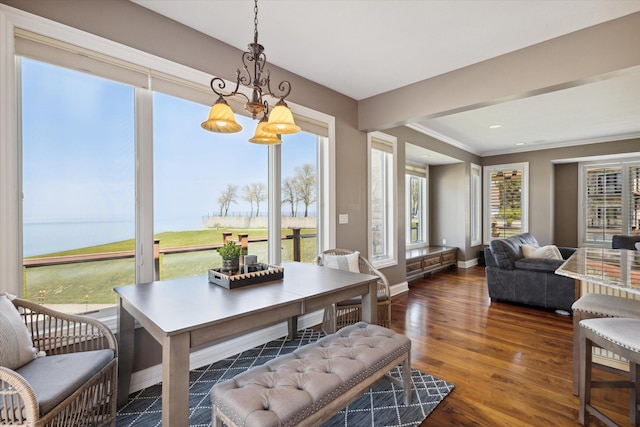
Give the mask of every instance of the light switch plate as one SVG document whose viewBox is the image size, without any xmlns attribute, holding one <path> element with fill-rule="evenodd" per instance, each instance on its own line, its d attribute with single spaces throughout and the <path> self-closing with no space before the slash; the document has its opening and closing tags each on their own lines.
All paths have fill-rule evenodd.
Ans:
<svg viewBox="0 0 640 427">
<path fill-rule="evenodd" d="M 348 224 L 348 214 L 339 214 L 339 224 Z"/>
</svg>

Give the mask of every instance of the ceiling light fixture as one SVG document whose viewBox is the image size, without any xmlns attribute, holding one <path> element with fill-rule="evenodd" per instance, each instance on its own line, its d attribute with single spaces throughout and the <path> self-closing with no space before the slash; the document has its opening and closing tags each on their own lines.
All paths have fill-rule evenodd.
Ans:
<svg viewBox="0 0 640 427">
<path fill-rule="evenodd" d="M 502 127 L 502 125 L 498 124 L 492 124 L 494 125 L 490 125 L 489 128 L 492 129 L 497 129 Z"/>
<path fill-rule="evenodd" d="M 280 135 L 299 132 L 300 128 L 294 122 L 292 112 L 284 101 L 291 91 L 291 83 L 283 80 L 278 86 L 279 95 L 274 94 L 270 87 L 270 74 L 269 70 L 264 71 L 266 60 L 263 46 L 258 43 L 258 9 L 257 0 L 254 0 L 254 42 L 248 45 L 248 51 L 242 53 L 243 71 L 238 67 L 236 74 L 236 87 L 232 92 L 226 94 L 221 91 L 225 88 L 225 81 L 218 77 L 213 77 L 209 85 L 218 98 L 211 109 L 207 120 L 201 124 L 202 128 L 209 131 L 221 133 L 234 133 L 242 130 L 242 126 L 237 123 L 232 110 L 225 98 L 239 95 L 246 98 L 245 108 L 255 120 L 262 113 L 254 135 L 249 141 L 258 144 L 281 144 Z M 269 114 L 269 103 L 262 98 L 268 96 L 279 100 Z M 239 91 L 241 85 L 252 90 L 251 98 Z M 253 67 L 253 72 L 249 70 Z"/>
</svg>

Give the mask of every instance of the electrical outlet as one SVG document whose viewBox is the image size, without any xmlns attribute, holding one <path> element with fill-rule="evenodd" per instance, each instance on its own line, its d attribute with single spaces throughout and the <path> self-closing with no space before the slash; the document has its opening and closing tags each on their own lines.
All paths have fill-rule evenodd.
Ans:
<svg viewBox="0 0 640 427">
<path fill-rule="evenodd" d="M 442 240 L 442 245 L 446 245 L 446 240 L 444 237 Z"/>
<path fill-rule="evenodd" d="M 339 214 L 339 224 L 348 224 L 349 220 L 348 218 L 348 214 Z"/>
</svg>

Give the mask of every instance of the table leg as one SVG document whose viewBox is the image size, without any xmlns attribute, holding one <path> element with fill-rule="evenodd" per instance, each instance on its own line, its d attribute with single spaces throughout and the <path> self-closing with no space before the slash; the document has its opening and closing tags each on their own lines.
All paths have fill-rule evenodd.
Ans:
<svg viewBox="0 0 640 427">
<path fill-rule="evenodd" d="M 163 379 L 162 388 L 162 425 L 165 427 L 176 426 L 188 426 L 189 404 L 189 360 L 190 336 L 188 332 L 182 334 L 166 337 L 162 346 L 162 375 Z"/>
<path fill-rule="evenodd" d="M 298 324 L 298 316 L 293 316 L 289 318 L 288 319 L 288 338 L 289 340 L 293 340 L 297 338 Z"/>
<path fill-rule="evenodd" d="M 363 296 L 362 301 L 362 320 L 371 324 L 377 324 L 377 281 L 373 281 L 369 283 L 369 292 Z"/>
<path fill-rule="evenodd" d="M 121 406 L 127 403 L 129 394 L 134 354 L 134 318 L 122 305 L 122 300 L 120 297 L 118 300 L 118 335 L 117 333 L 119 354 L 118 367 L 118 384 L 117 405 Z"/>
</svg>

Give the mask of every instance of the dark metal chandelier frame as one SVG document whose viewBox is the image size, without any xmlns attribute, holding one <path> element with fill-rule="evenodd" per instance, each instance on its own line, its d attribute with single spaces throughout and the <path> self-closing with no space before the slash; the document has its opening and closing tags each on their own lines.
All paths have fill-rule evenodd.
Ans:
<svg viewBox="0 0 640 427">
<path fill-rule="evenodd" d="M 274 94 L 270 86 L 270 74 L 269 70 L 264 71 L 264 67 L 266 63 L 266 56 L 264 52 L 264 47 L 258 43 L 258 9 L 257 0 L 254 0 L 254 41 L 248 45 L 248 51 L 243 52 L 242 59 L 243 65 L 242 70 L 238 68 L 236 74 L 236 85 L 234 90 L 230 93 L 226 94 L 220 91 L 226 87 L 225 81 L 221 78 L 215 77 L 211 80 L 210 85 L 213 92 L 219 96 L 225 98 L 240 95 L 246 99 L 245 109 L 256 119 L 259 114 L 264 112 L 265 116 L 268 114 L 269 106 L 266 100 L 263 100 L 263 96 L 270 96 L 279 100 L 279 104 L 284 102 L 284 99 L 291 93 L 291 85 L 289 81 L 282 81 L 278 86 L 281 95 Z M 251 98 L 239 90 L 242 85 L 252 89 L 252 93 Z M 254 68 L 252 74 L 250 67 Z"/>
</svg>

